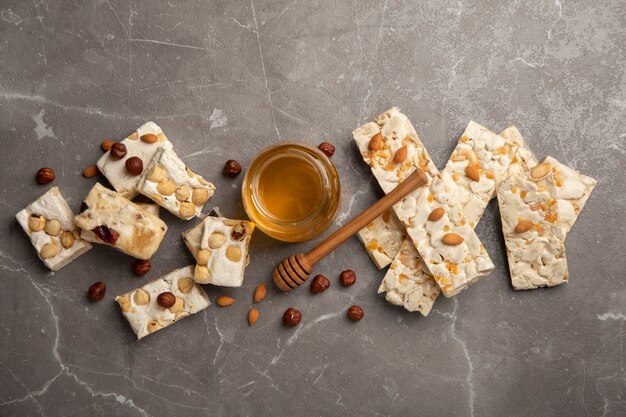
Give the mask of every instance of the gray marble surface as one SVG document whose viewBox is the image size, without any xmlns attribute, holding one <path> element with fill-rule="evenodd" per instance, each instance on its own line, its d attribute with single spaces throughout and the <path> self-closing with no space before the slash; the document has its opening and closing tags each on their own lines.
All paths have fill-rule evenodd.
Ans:
<svg viewBox="0 0 626 417">
<path fill-rule="evenodd" d="M 0 316 L 0 416 L 371 415 L 492 416 L 622 416 L 626 414 L 625 325 L 626 317 L 625 258 L 626 154 L 626 4 L 622 1 L 368 1 L 105 1 L 0 0 Z M 441 169 L 470 118 L 497 131 L 515 123 L 540 159 L 550 154 L 600 181 L 566 242 L 571 282 L 559 288 L 520 292 L 511 289 L 496 205 L 492 201 L 477 231 L 498 268 L 490 276 L 455 298 L 438 300 L 428 319 L 390 305 L 375 291 L 384 272 L 377 271 L 354 237 L 316 268 L 333 279 L 330 291 L 313 297 L 306 288 L 285 295 L 271 288 L 257 325 L 249 329 L 245 319 L 254 286 L 269 279 L 276 261 L 315 244 L 286 245 L 256 232 L 252 242 L 252 260 L 243 289 L 206 288 L 212 298 L 225 292 L 238 299 L 230 309 L 210 308 L 138 343 L 112 297 L 192 262 L 179 236 L 189 224 L 165 214 L 170 229 L 147 278 L 136 278 L 129 272 L 132 259 L 101 245 L 54 275 L 45 269 L 14 218 L 15 213 L 50 187 L 34 183 L 36 169 L 48 165 L 57 171 L 57 184 L 75 210 L 95 180 L 82 178 L 80 172 L 100 156 L 100 140 L 123 137 L 147 119 L 159 123 L 189 166 L 217 184 L 218 191 L 212 202 L 233 218 L 245 215 L 239 198 L 241 179 L 225 179 L 219 174 L 225 159 L 236 158 L 246 165 L 266 145 L 291 138 L 314 144 L 326 139 L 338 147 L 334 159 L 345 191 L 333 229 L 375 201 L 382 194 L 351 142 L 351 130 L 395 104 L 408 115 Z M 297 329 L 282 328 L 279 317 L 289 305 L 301 309 L 305 318 Z M 89 285 L 100 279 L 109 287 L 105 301 L 92 305 L 84 295 Z M 347 290 L 337 284 L 337 274 L 347 267 L 356 271 L 360 280 Z M 344 317 L 351 303 L 365 308 L 365 320 L 355 324 Z"/>
</svg>

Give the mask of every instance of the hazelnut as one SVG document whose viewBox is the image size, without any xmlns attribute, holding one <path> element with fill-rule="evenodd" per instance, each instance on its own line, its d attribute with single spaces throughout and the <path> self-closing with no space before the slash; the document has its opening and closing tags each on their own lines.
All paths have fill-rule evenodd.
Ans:
<svg viewBox="0 0 626 417">
<path fill-rule="evenodd" d="M 173 293 L 169 292 L 162 292 L 164 293 L 160 293 L 157 297 L 157 302 L 161 307 L 170 309 L 176 302 L 176 297 Z"/>
<path fill-rule="evenodd" d="M 105 140 L 101 142 L 101 149 L 106 152 L 110 150 L 113 144 L 116 143 L 115 141 L 111 140 Z"/>
<path fill-rule="evenodd" d="M 210 275 L 208 268 L 205 266 L 200 265 L 196 265 L 194 272 L 194 280 L 200 283 L 207 283 L 207 281 Z"/>
<path fill-rule="evenodd" d="M 209 250 L 203 249 L 198 252 L 198 253 L 196 257 L 197 263 L 200 265 L 207 265 L 211 254 Z"/>
<path fill-rule="evenodd" d="M 75 237 L 73 232 L 69 231 L 63 231 L 60 238 L 61 246 L 62 244 L 63 248 L 68 249 L 72 247 L 75 241 Z"/>
<path fill-rule="evenodd" d="M 181 185 L 176 189 L 175 194 L 177 200 L 180 201 L 185 201 L 189 198 L 190 192 L 189 187 L 185 185 Z"/>
<path fill-rule="evenodd" d="M 156 320 L 151 320 L 147 325 L 147 329 L 148 333 L 152 333 L 160 329 L 161 327 L 158 321 Z"/>
<path fill-rule="evenodd" d="M 300 311 L 293 308 L 289 308 L 284 312 L 282 320 L 284 325 L 287 326 L 291 327 L 296 326 L 300 323 L 302 316 L 301 312 Z"/>
<path fill-rule="evenodd" d="M 235 299 L 231 297 L 223 295 L 216 297 L 216 304 L 221 307 L 227 307 L 235 303 Z"/>
<path fill-rule="evenodd" d="M 329 158 L 333 156 L 335 151 L 335 147 L 331 144 L 327 142 L 322 142 L 318 147 L 325 155 L 329 157 Z"/>
<path fill-rule="evenodd" d="M 310 287 L 310 291 L 315 294 L 324 292 L 325 290 L 329 288 L 330 284 L 330 282 L 328 278 L 321 274 L 317 274 L 319 275 L 316 275 L 311 283 Z"/>
<path fill-rule="evenodd" d="M 225 242 L 225 235 L 219 232 L 215 232 L 210 235 L 208 239 L 208 244 L 211 249 L 217 249 L 221 247 Z"/>
<path fill-rule="evenodd" d="M 176 297 L 176 298 L 175 302 L 173 306 L 169 308 L 170 312 L 175 314 L 180 312 L 183 310 L 184 306 L 184 301 L 182 298 Z"/>
<path fill-rule="evenodd" d="M 58 236 L 61 232 L 61 226 L 60 222 L 56 219 L 52 219 L 48 221 L 47 222 L 45 228 L 46 233 L 51 236 Z"/>
<path fill-rule="evenodd" d="M 140 140 L 146 143 L 150 144 L 154 143 L 158 141 L 158 136 L 154 134 L 150 133 L 149 133 L 142 135 L 140 138 Z"/>
<path fill-rule="evenodd" d="M 240 174 L 242 169 L 240 164 L 237 161 L 233 160 L 228 160 L 225 164 L 223 171 L 224 175 L 234 178 Z"/>
<path fill-rule="evenodd" d="M 130 310 L 131 304 L 128 295 L 123 295 L 115 298 L 115 301 L 117 301 L 120 307 L 124 313 L 128 312 Z"/>
<path fill-rule="evenodd" d="M 82 172 L 82 175 L 87 178 L 91 178 L 97 175 L 98 171 L 98 168 L 95 166 L 89 166 L 85 168 L 84 168 Z"/>
<path fill-rule="evenodd" d="M 196 206 L 190 202 L 184 201 L 180 203 L 179 210 L 180 215 L 184 217 L 185 218 L 189 218 L 193 217 L 196 213 Z"/>
<path fill-rule="evenodd" d="M 240 261 L 242 257 L 242 253 L 239 247 L 235 246 L 229 246 L 226 250 L 226 256 L 230 261 L 234 262 L 238 262 Z"/>
<path fill-rule="evenodd" d="M 364 315 L 364 311 L 363 310 L 360 306 L 354 305 L 347 310 L 347 317 L 352 320 L 354 321 L 358 321 L 362 319 Z"/>
<path fill-rule="evenodd" d="M 161 194 L 167 196 L 174 194 L 176 187 L 175 183 L 170 179 L 165 179 L 158 183 L 157 187 L 157 191 Z"/>
<path fill-rule="evenodd" d="M 195 283 L 191 277 L 183 277 L 178 280 L 177 285 L 178 288 L 180 292 L 185 294 L 190 292 L 193 287 Z"/>
<path fill-rule="evenodd" d="M 40 169 L 39 169 L 36 175 L 36 181 L 40 184 L 46 184 L 52 182 L 55 178 L 55 174 L 53 169 L 51 168 L 45 167 Z"/>
<path fill-rule="evenodd" d="M 166 178 L 166 174 L 165 170 L 161 167 L 159 166 L 155 166 L 151 173 L 148 175 L 147 179 L 150 181 L 158 183 L 162 181 Z"/>
<path fill-rule="evenodd" d="M 110 152 L 110 156 L 114 159 L 118 160 L 123 158 L 127 155 L 127 150 L 126 145 L 120 142 L 116 142 L 111 145 Z"/>
<path fill-rule="evenodd" d="M 104 283 L 102 282 L 96 282 L 89 287 L 88 292 L 88 297 L 92 302 L 96 302 L 102 300 L 104 297 L 106 292 L 106 288 Z"/>
<path fill-rule="evenodd" d="M 138 157 L 135 156 L 128 158 L 125 163 L 125 165 L 127 172 L 131 175 L 136 176 L 141 174 L 143 170 L 143 163 L 141 159 Z"/>
<path fill-rule="evenodd" d="M 340 277 L 340 281 L 341 285 L 345 287 L 350 286 L 355 284 L 356 280 L 356 275 L 353 270 L 348 269 L 341 272 Z"/>
<path fill-rule="evenodd" d="M 137 276 L 142 276 L 146 274 L 150 271 L 151 267 L 149 260 L 146 260 L 138 259 L 133 262 L 132 267 L 133 274 Z"/>
<path fill-rule="evenodd" d="M 209 198 L 209 194 L 207 189 L 201 188 L 196 188 L 193 190 L 192 197 L 192 201 L 195 205 L 200 206 L 206 203 L 206 202 Z"/>
<path fill-rule="evenodd" d="M 150 296 L 146 291 L 142 289 L 138 289 L 134 294 L 133 296 L 133 300 L 136 305 L 141 306 L 146 305 L 148 304 L 150 300 Z"/>
<path fill-rule="evenodd" d="M 37 232 L 41 231 L 45 229 L 46 222 L 46 218 L 42 216 L 34 214 L 32 214 L 29 218 L 29 227 L 32 232 Z"/>
<path fill-rule="evenodd" d="M 44 245 L 43 245 L 40 251 L 40 255 L 42 259 L 49 259 L 54 257 L 58 254 L 59 250 L 59 248 L 56 243 L 49 243 Z"/>
<path fill-rule="evenodd" d="M 244 238 L 246 234 L 246 227 L 244 223 L 238 223 L 237 225 L 233 226 L 231 233 L 231 238 L 236 241 L 242 241 Z"/>
</svg>

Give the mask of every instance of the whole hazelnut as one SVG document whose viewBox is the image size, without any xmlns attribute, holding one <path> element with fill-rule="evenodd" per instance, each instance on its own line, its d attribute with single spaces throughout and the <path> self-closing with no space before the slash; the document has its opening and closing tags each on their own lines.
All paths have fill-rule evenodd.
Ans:
<svg viewBox="0 0 626 417">
<path fill-rule="evenodd" d="M 89 287 L 88 292 L 88 298 L 93 302 L 97 302 L 103 299 L 105 295 L 106 291 L 105 283 L 101 282 L 96 282 Z"/>
<path fill-rule="evenodd" d="M 110 155 L 113 159 L 117 159 L 117 160 L 121 159 L 125 157 L 127 153 L 127 150 L 126 145 L 120 142 L 116 142 L 111 145 L 110 150 Z"/>
<path fill-rule="evenodd" d="M 301 312 L 300 311 L 293 308 L 288 308 L 283 315 L 283 325 L 291 327 L 296 326 L 300 323 L 302 316 Z"/>
<path fill-rule="evenodd" d="M 355 284 L 356 280 L 356 275 L 353 270 L 348 269 L 341 272 L 340 277 L 340 282 L 342 286 L 347 287 Z"/>
<path fill-rule="evenodd" d="M 160 294 L 159 294 L 157 298 L 157 302 L 161 307 L 165 308 L 169 308 L 173 306 L 176 302 L 176 297 L 173 293 L 169 292 L 164 292 Z"/>
<path fill-rule="evenodd" d="M 132 263 L 132 270 L 135 276 L 142 276 L 146 274 L 150 271 L 151 267 L 149 260 L 146 260 L 138 259 Z"/>
<path fill-rule="evenodd" d="M 233 160 L 228 160 L 225 164 L 223 171 L 224 175 L 234 178 L 240 174 L 242 169 L 240 164 L 237 161 Z"/>
<path fill-rule="evenodd" d="M 310 290 L 311 292 L 316 294 L 324 292 L 325 290 L 329 288 L 330 284 L 330 282 L 327 277 L 321 274 L 317 274 L 314 278 L 312 282 L 311 281 Z"/>
<path fill-rule="evenodd" d="M 125 163 L 126 168 L 127 172 L 131 175 L 136 176 L 141 174 L 143 170 L 143 163 L 141 159 L 138 157 L 135 156 L 128 158 Z"/>
<path fill-rule="evenodd" d="M 46 184 L 52 182 L 55 178 L 55 173 L 53 169 L 51 168 L 45 167 L 40 169 L 39 169 L 36 175 L 36 181 L 40 184 Z"/>
<path fill-rule="evenodd" d="M 354 305 L 347 310 L 347 317 L 353 321 L 357 321 L 361 320 L 364 316 L 364 312 L 363 310 L 360 306 Z"/>
<path fill-rule="evenodd" d="M 327 142 L 322 142 L 318 147 L 325 155 L 329 157 L 329 158 L 333 156 L 335 151 L 335 147 L 331 144 Z"/>
</svg>

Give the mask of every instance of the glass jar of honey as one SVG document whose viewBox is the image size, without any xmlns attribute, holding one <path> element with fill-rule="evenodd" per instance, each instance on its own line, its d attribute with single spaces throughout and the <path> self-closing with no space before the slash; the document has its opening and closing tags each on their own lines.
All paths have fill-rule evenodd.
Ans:
<svg viewBox="0 0 626 417">
<path fill-rule="evenodd" d="M 340 184 L 337 172 L 329 158 L 318 149 L 302 143 L 289 142 L 272 146 L 264 150 L 254 159 L 246 173 L 242 188 L 242 198 L 244 207 L 250 219 L 263 231 L 270 236 L 279 240 L 290 242 L 299 242 L 308 240 L 320 234 L 332 221 L 338 209 L 341 198 Z"/>
</svg>

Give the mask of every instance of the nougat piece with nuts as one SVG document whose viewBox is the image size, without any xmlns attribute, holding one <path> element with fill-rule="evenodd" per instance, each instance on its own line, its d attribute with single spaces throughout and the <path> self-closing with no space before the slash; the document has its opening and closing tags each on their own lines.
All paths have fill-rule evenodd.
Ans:
<svg viewBox="0 0 626 417">
<path fill-rule="evenodd" d="M 30 204 L 24 209 L 17 213 L 16 217 L 23 229 L 28 235 L 39 257 L 50 270 L 57 271 L 93 247 L 88 241 L 82 239 L 79 232 L 74 223 L 74 214 L 56 186 L 48 191 Z"/>
<path fill-rule="evenodd" d="M 188 220 L 196 216 L 200 217 L 203 206 L 215 192 L 215 186 L 205 180 L 200 176 L 192 172 L 176 154 L 172 149 L 158 149 L 153 158 L 144 171 L 144 175 L 139 182 L 138 187 L 139 192 L 151 199 L 156 203 L 181 219 Z"/>
<path fill-rule="evenodd" d="M 243 282 L 245 269 L 249 262 L 248 249 L 255 224 L 249 221 L 220 218 L 208 216 L 203 221 L 204 228 L 199 250 L 196 256 L 197 263 L 194 274 L 194 279 L 200 283 L 231 287 L 240 287 Z"/>
<path fill-rule="evenodd" d="M 424 262 L 410 239 L 405 239 L 402 243 L 398 253 L 391 264 L 384 277 L 378 290 L 378 293 L 385 293 L 386 300 L 392 304 L 402 306 L 408 311 L 419 311 L 422 315 L 427 316 L 431 310 L 435 301 L 440 293 L 440 289 L 430 273 L 424 265 Z"/>
<path fill-rule="evenodd" d="M 193 266 L 191 265 L 172 272 L 133 291 L 117 296 L 116 300 L 138 339 L 142 338 L 156 331 L 166 327 L 187 316 L 198 312 L 208 307 L 210 303 L 207 295 L 204 291 L 193 279 Z M 162 300 L 159 304 L 159 297 L 163 294 L 168 294 L 165 298 L 169 298 L 169 303 L 165 305 Z"/>
<path fill-rule="evenodd" d="M 168 226 L 158 217 L 144 210 L 119 194 L 96 183 L 85 199 L 80 213 L 74 219 L 75 224 L 83 230 L 82 237 L 93 242 L 106 244 L 122 252 L 140 259 L 148 259 L 155 253 L 164 237 Z"/>
<path fill-rule="evenodd" d="M 403 241 L 406 237 L 406 232 L 404 227 L 398 219 L 393 211 L 387 211 L 382 216 L 378 217 L 356 234 L 363 244 L 368 254 L 379 270 L 388 267 L 397 254 Z"/>
<path fill-rule="evenodd" d="M 565 234 L 559 219 L 559 203 L 557 197 L 552 165 L 548 162 L 543 162 L 517 176 L 508 178 L 498 186 L 498 199 L 512 285 L 515 290 L 531 289 L 546 286 L 554 286 L 567 282 L 569 278 L 564 246 Z"/>
<path fill-rule="evenodd" d="M 173 145 L 167 138 L 160 127 L 155 122 L 148 122 L 140 126 L 136 131 L 120 142 L 125 148 L 125 152 L 123 156 L 116 155 L 115 149 L 108 150 L 98 161 L 97 166 L 98 168 L 117 192 L 126 198 L 131 199 L 139 194 L 137 186 L 142 173 L 135 175 L 129 173 L 126 167 L 126 161 L 132 157 L 136 157 L 141 160 L 144 168 L 150 163 L 158 149 L 172 149 Z"/>
</svg>

